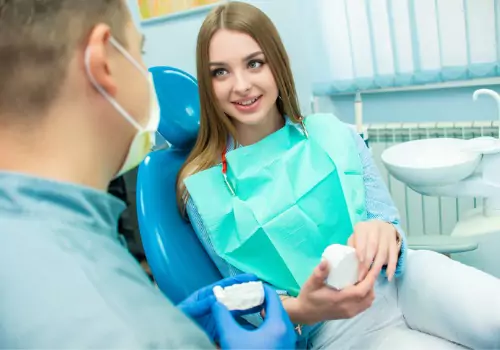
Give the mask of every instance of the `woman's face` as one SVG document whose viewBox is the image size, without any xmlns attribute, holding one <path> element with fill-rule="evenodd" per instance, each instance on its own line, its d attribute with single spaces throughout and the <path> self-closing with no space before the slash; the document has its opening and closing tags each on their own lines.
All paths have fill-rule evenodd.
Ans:
<svg viewBox="0 0 500 350">
<path fill-rule="evenodd" d="M 278 115 L 276 104 L 278 96 L 278 89 L 274 77 L 263 53 L 256 41 L 247 34 L 235 31 L 219 29 L 212 38 L 209 51 L 210 68 L 215 95 L 220 106 L 226 114 L 230 116 L 235 124 L 256 126 L 271 122 L 269 119 L 274 115 Z"/>
</svg>

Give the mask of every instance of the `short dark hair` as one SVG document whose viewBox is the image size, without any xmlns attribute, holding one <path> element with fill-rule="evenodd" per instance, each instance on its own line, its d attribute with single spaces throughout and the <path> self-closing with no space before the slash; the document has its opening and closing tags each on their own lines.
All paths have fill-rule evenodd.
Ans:
<svg viewBox="0 0 500 350">
<path fill-rule="evenodd" d="M 68 65 L 77 46 L 86 40 L 93 27 L 100 23 L 108 24 L 111 28 L 113 36 L 125 45 L 125 27 L 130 18 L 124 0 L 0 0 L 0 115 L 6 113 L 17 114 L 27 112 L 42 111 L 48 108 L 60 92 L 61 86 L 66 77 Z"/>
</svg>

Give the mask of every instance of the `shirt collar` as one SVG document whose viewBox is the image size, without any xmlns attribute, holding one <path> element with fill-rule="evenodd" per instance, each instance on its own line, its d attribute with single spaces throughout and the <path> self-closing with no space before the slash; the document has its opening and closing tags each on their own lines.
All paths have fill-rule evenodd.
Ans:
<svg viewBox="0 0 500 350">
<path fill-rule="evenodd" d="M 234 140 L 230 135 L 228 138 L 226 153 L 235 149 L 235 144 Z M 285 126 L 289 126 L 292 125 L 297 127 L 297 124 L 292 121 L 288 116 L 284 116 L 285 122 Z"/>
<path fill-rule="evenodd" d="M 118 237 L 117 226 L 119 217 L 125 208 L 125 204 L 120 200 L 105 192 L 73 184 L 54 181 L 23 174 L 4 172 L 0 172 L 0 218 L 5 215 L 11 217 L 16 215 L 37 220 L 42 220 L 49 225 L 53 222 L 63 223 L 97 232 L 107 232 L 114 237 Z"/>
</svg>

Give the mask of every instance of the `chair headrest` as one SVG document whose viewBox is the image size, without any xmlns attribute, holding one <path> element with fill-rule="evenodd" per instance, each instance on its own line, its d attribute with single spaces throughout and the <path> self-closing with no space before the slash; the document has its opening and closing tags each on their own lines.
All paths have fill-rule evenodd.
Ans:
<svg viewBox="0 0 500 350">
<path fill-rule="evenodd" d="M 160 122 L 158 131 L 162 137 L 170 143 L 173 147 L 183 149 L 189 148 L 193 146 L 198 133 L 200 112 L 198 86 L 197 81 L 193 76 L 181 70 L 172 67 L 164 66 L 159 66 L 148 69 L 152 74 L 158 99 L 160 111 Z"/>
</svg>

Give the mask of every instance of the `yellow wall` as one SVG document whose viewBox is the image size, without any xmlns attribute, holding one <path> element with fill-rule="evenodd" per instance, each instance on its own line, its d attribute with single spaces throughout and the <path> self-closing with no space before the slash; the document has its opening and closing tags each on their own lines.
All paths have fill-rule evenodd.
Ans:
<svg viewBox="0 0 500 350">
<path fill-rule="evenodd" d="M 189 10 L 200 6 L 204 6 L 208 5 L 213 4 L 221 0 L 137 0 L 139 4 L 141 15 L 143 19 L 147 19 L 170 14 L 178 12 L 183 11 Z"/>
</svg>

